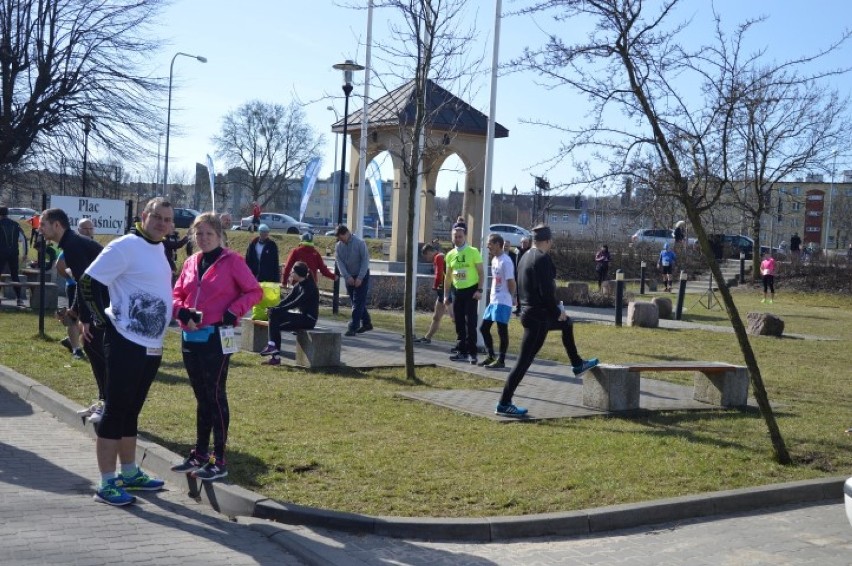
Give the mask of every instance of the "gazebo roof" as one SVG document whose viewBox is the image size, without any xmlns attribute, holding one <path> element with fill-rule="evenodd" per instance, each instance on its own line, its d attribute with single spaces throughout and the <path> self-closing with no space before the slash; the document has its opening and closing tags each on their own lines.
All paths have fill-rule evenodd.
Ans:
<svg viewBox="0 0 852 566">
<path fill-rule="evenodd" d="M 432 130 L 487 136 L 488 117 L 431 80 L 427 80 L 426 104 L 427 114 L 432 117 L 430 124 Z M 413 123 L 415 118 L 415 81 L 412 80 L 371 103 L 369 109 L 369 129 L 393 127 Z M 362 120 L 362 109 L 357 109 L 346 118 L 349 131 L 359 128 Z M 508 130 L 495 121 L 495 138 L 508 137 Z M 332 124 L 332 132 L 343 133 L 344 118 Z"/>
</svg>

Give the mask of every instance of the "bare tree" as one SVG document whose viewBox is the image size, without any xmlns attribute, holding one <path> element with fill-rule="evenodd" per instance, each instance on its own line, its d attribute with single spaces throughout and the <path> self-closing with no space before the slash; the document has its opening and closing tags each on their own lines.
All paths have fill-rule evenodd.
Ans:
<svg viewBox="0 0 852 566">
<path fill-rule="evenodd" d="M 399 117 L 398 126 L 399 143 L 397 148 L 388 150 L 401 162 L 404 182 L 408 189 L 407 224 L 405 262 L 405 277 L 408 282 L 416 277 L 416 257 L 411 242 L 417 242 L 418 235 L 414 233 L 415 203 L 420 196 L 418 190 L 420 178 L 429 176 L 436 157 L 442 150 L 441 144 L 430 142 L 430 134 L 439 122 L 442 129 L 447 129 L 447 118 L 466 110 L 460 106 L 439 103 L 437 82 L 458 94 L 470 92 L 470 78 L 479 66 L 471 60 L 470 44 L 475 37 L 475 29 L 463 24 L 467 0 L 375 0 L 375 8 L 393 12 L 385 42 L 376 45 L 377 63 L 374 77 L 379 86 L 390 92 L 401 83 L 411 83 L 410 104 Z M 414 362 L 414 325 L 413 308 L 416 299 L 411 285 L 406 285 L 404 301 L 405 355 L 406 375 L 409 380 L 417 380 Z M 450 127 L 444 136 L 451 136 L 455 133 Z"/>
<path fill-rule="evenodd" d="M 729 75 L 735 79 L 723 87 L 723 92 L 735 103 L 729 151 L 725 166 L 729 168 L 727 176 L 734 180 L 732 194 L 735 203 L 749 223 L 755 250 L 752 257 L 753 278 L 759 277 L 762 214 L 769 212 L 779 181 L 806 170 L 822 169 L 829 165 L 833 150 L 842 145 L 850 126 L 846 113 L 849 102 L 819 83 L 826 73 L 802 76 L 794 69 L 814 62 L 815 56 L 778 66 L 756 66 L 752 59 L 742 62 L 739 56 L 743 35 L 736 36 L 733 57 L 723 57 L 725 53 L 718 53 L 719 60 L 730 66 Z"/>
<path fill-rule="evenodd" d="M 0 176 L 35 153 L 46 155 L 65 155 L 69 147 L 82 147 L 83 127 L 88 119 L 96 125 L 89 133 L 89 143 L 101 145 L 115 156 L 125 158 L 137 155 L 144 150 L 144 141 L 152 138 L 161 127 L 159 110 L 152 95 L 164 88 L 160 81 L 143 75 L 141 70 L 159 44 L 148 25 L 162 5 L 162 0 L 118 0 L 107 2 L 92 0 L 2 0 L 0 4 Z"/>
<path fill-rule="evenodd" d="M 286 106 L 256 100 L 244 104 L 223 118 L 220 134 L 213 138 L 217 151 L 217 156 L 225 160 L 228 166 L 245 170 L 248 174 L 244 177 L 240 176 L 249 192 L 252 200 L 264 206 L 274 200 L 283 200 L 286 209 L 291 201 L 286 187 L 294 179 L 304 174 L 308 162 L 318 154 L 324 142 L 323 136 L 316 133 L 306 121 L 303 108 L 294 101 Z"/>
<path fill-rule="evenodd" d="M 532 70 L 556 86 L 565 85 L 587 96 L 592 106 L 590 123 L 565 131 L 569 137 L 560 154 L 566 157 L 577 149 L 598 148 L 608 168 L 590 181 L 613 176 L 634 178 L 636 186 L 646 186 L 658 197 L 674 197 L 683 208 L 716 281 L 749 372 L 754 394 L 766 423 L 777 461 L 786 465 L 792 462 L 769 401 L 757 361 L 741 318 L 710 247 L 704 216 L 734 184 L 731 175 L 743 173 L 731 165 L 738 162 L 738 139 L 742 139 L 742 109 L 748 102 L 750 93 L 760 92 L 760 77 L 783 77 L 786 64 L 764 63 L 762 53 L 745 62 L 737 60 L 739 47 L 752 22 L 740 26 L 732 40 L 722 34 L 718 16 L 714 48 L 684 49 L 680 37 L 687 24 L 673 22 L 680 0 L 665 0 L 648 9 L 641 0 L 537 0 L 518 14 L 553 13 L 556 22 L 581 21 L 593 25 L 587 39 L 568 44 L 554 33 L 540 49 L 528 49 L 513 64 L 514 68 Z M 781 162 L 790 145 L 780 148 L 768 145 L 768 162 Z M 795 89 L 784 94 L 793 97 L 803 94 Z"/>
</svg>

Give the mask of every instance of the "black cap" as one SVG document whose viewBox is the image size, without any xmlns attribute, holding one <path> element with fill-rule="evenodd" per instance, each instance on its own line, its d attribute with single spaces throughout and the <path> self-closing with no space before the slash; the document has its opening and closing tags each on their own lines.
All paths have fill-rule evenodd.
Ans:
<svg viewBox="0 0 852 566">
<path fill-rule="evenodd" d="M 537 242 L 542 241 L 547 241 L 552 240 L 552 232 L 549 226 L 543 225 L 538 225 L 532 229 L 533 236 L 533 240 Z"/>
</svg>

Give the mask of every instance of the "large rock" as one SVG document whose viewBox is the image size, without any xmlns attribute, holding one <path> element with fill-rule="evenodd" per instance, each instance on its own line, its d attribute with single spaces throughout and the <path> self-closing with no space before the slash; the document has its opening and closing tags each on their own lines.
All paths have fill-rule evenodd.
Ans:
<svg viewBox="0 0 852 566">
<path fill-rule="evenodd" d="M 557 301 L 563 301 L 565 305 L 574 304 L 584 305 L 589 303 L 589 293 L 588 284 L 584 283 L 569 283 L 564 287 L 557 287 L 556 292 Z"/>
<path fill-rule="evenodd" d="M 769 313 L 751 312 L 747 314 L 747 332 L 752 335 L 782 336 L 785 324 L 782 319 Z"/>
<path fill-rule="evenodd" d="M 627 320 L 627 325 L 649 328 L 655 328 L 659 326 L 659 314 L 657 306 L 653 303 L 649 302 L 630 302 L 628 305 Z"/>
<path fill-rule="evenodd" d="M 660 319 L 664 319 L 668 320 L 672 319 L 673 307 L 671 298 L 666 297 L 654 297 L 651 302 L 657 306 L 658 314 Z"/>
</svg>

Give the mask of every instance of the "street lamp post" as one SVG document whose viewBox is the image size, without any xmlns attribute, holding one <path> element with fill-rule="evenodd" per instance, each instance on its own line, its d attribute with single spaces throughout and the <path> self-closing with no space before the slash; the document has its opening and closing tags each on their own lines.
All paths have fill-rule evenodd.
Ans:
<svg viewBox="0 0 852 566">
<path fill-rule="evenodd" d="M 348 119 L 348 111 L 349 97 L 353 89 L 352 80 L 353 72 L 363 70 L 365 67 L 356 63 L 351 60 L 344 61 L 346 62 L 333 65 L 334 69 L 343 71 L 344 75 L 344 81 L 342 87 L 345 97 L 343 125 L 343 137 L 341 153 L 341 161 L 339 185 L 338 200 L 337 223 L 339 225 L 343 223 L 343 207 L 345 184 L 346 139 L 347 135 Z M 335 279 L 333 287 L 333 298 L 332 309 L 334 314 L 337 314 L 339 310 L 339 291 L 340 285 L 339 278 L 339 271 L 336 264 L 335 272 L 338 277 Z"/>
<path fill-rule="evenodd" d="M 335 146 L 333 163 L 333 167 L 337 166 L 338 146 L 339 136 L 335 135 Z M 327 106 L 327 110 L 334 112 L 335 116 L 335 123 L 339 121 L 339 115 L 336 110 L 332 105 Z M 332 170 L 332 186 L 334 183 L 334 173 Z M 332 216 L 331 218 L 332 222 L 335 216 L 332 209 Z"/>
<path fill-rule="evenodd" d="M 181 52 L 177 52 L 173 57 L 170 64 L 168 96 L 167 117 L 166 140 L 165 147 L 164 164 L 162 190 L 162 196 L 165 197 L 168 180 L 169 152 L 170 128 L 170 121 L 172 94 L 173 72 L 175 59 L 179 56 L 183 56 L 193 58 L 202 63 L 206 63 L 208 58 L 201 56 L 193 55 Z"/>
<path fill-rule="evenodd" d="M 92 120 L 92 116 L 86 115 L 82 117 L 83 121 L 84 143 L 84 150 L 82 168 L 82 177 L 81 181 L 82 189 L 82 196 L 86 197 L 87 179 L 87 151 L 89 134 L 92 128 L 91 124 Z"/>
</svg>

